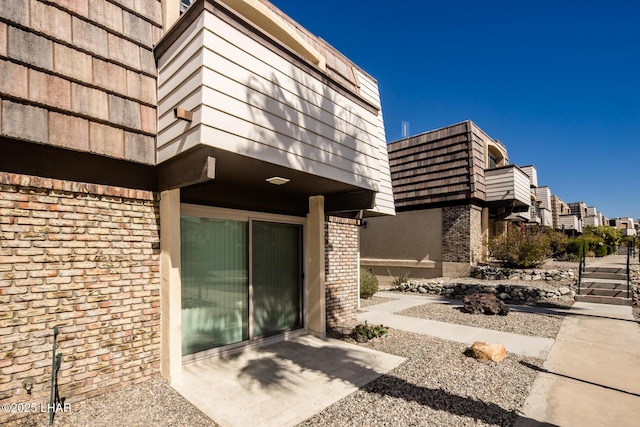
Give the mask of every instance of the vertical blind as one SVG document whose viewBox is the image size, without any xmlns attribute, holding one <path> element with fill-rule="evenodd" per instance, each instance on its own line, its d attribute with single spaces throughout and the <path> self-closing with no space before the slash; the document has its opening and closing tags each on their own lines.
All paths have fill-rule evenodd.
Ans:
<svg viewBox="0 0 640 427">
<path fill-rule="evenodd" d="M 181 217 L 182 331 L 182 353 L 185 355 L 232 343 L 248 340 L 248 223 L 241 221 L 221 220 L 207 218 Z"/>
</svg>

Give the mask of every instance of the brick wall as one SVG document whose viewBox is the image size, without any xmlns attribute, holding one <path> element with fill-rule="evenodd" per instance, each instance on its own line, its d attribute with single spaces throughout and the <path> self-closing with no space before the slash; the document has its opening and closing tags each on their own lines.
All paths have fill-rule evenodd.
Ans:
<svg viewBox="0 0 640 427">
<path fill-rule="evenodd" d="M 355 220 L 335 217 L 330 217 L 325 223 L 325 275 L 327 326 L 330 327 L 342 321 L 354 319 L 357 312 L 359 295 L 358 290 L 359 279 L 358 274 L 359 269 L 358 262 L 358 241 L 359 231 Z"/>
<path fill-rule="evenodd" d="M 483 261 L 485 257 L 485 251 L 486 243 L 482 231 L 482 208 L 471 204 L 470 209 L 470 260 L 472 264 Z"/>
<path fill-rule="evenodd" d="M 60 395 L 69 402 L 93 396 L 124 385 L 142 381 L 159 372 L 160 343 L 159 272 L 159 205 L 154 193 L 143 191 L 4 173 L 0 172 L 0 403 L 27 402 L 40 403 L 48 401 L 50 384 L 53 328 L 59 325 L 58 352 L 64 355 L 59 375 Z M 27 395 L 21 384 L 28 379 L 34 384 L 32 395 Z M 26 414 L 0 413 L 0 424 L 13 417 Z"/>
<path fill-rule="evenodd" d="M 471 222 L 470 205 L 456 206 L 442 208 L 442 232 L 443 236 L 442 245 L 442 260 L 445 262 L 452 262 L 469 263 L 471 259 L 471 249 L 470 232 Z"/>
</svg>

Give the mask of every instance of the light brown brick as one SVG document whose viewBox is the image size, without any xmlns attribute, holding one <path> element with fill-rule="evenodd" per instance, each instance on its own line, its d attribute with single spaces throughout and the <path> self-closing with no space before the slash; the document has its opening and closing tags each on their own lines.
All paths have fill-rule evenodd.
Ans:
<svg viewBox="0 0 640 427">
<path fill-rule="evenodd" d="M 41 103 L 50 106 L 65 110 L 69 110 L 71 106 L 71 83 L 67 80 L 51 75 L 31 69 L 29 69 L 29 99 L 35 102 Z"/>
<path fill-rule="evenodd" d="M 105 0 L 89 0 L 89 17 L 93 20 L 108 28 L 121 33 L 123 30 L 123 12 L 121 8 Z"/>
<path fill-rule="evenodd" d="M 109 52 L 108 43 L 108 35 L 107 31 L 91 23 L 73 16 L 72 20 L 73 36 L 73 44 L 92 53 L 94 53 L 102 57 L 108 57 Z"/>
<path fill-rule="evenodd" d="M 89 127 L 90 136 L 89 137 L 89 147 L 90 151 L 96 153 L 118 158 L 124 158 L 124 131 L 114 127 L 93 122 L 90 122 Z"/>
<path fill-rule="evenodd" d="M 14 27 L 9 27 L 8 34 L 8 56 L 18 61 L 48 70 L 53 70 L 53 42 L 43 37 L 36 34 L 24 31 Z"/>
<path fill-rule="evenodd" d="M 20 365 L 14 363 L 13 365 L 0 369 L 0 372 L 5 375 L 15 374 L 15 373 L 27 371 L 31 369 L 32 368 L 32 364 L 28 364 L 30 363 Z"/>
<path fill-rule="evenodd" d="M 156 82 L 154 78 L 146 76 L 134 71 L 128 70 L 127 73 L 127 90 L 128 96 L 150 104 L 156 104 Z"/>
<path fill-rule="evenodd" d="M 125 132 L 125 158 L 129 160 L 147 164 L 155 164 L 155 151 L 154 138 L 130 132 Z"/>
<path fill-rule="evenodd" d="M 49 141 L 48 128 L 48 112 L 44 109 L 32 106 L 14 103 L 10 101 L 4 100 L 2 104 L 2 134 L 8 136 L 30 141 L 46 143 Z"/>
<path fill-rule="evenodd" d="M 144 132 L 152 133 L 156 133 L 157 118 L 156 113 L 156 109 L 152 107 L 148 107 L 144 105 L 140 105 L 141 127 Z"/>
<path fill-rule="evenodd" d="M 7 56 L 7 26 L 4 22 L 0 22 L 0 56 Z"/>
<path fill-rule="evenodd" d="M 162 25 L 161 3 L 156 0 L 134 0 L 134 9 L 137 13 L 150 19 L 157 24 Z"/>
<path fill-rule="evenodd" d="M 77 150 L 88 151 L 89 146 L 88 141 L 88 120 L 79 118 L 53 112 L 49 112 L 49 143 L 53 145 L 75 149 Z"/>
<path fill-rule="evenodd" d="M 71 96 L 72 100 L 71 107 L 72 111 L 98 119 L 105 120 L 109 119 L 109 114 L 108 97 L 107 93 L 99 90 L 75 83 L 71 83 Z"/>
<path fill-rule="evenodd" d="M 109 34 L 108 39 L 108 58 L 115 61 L 139 70 L 141 64 L 140 57 L 140 49 L 137 45 L 114 34 Z"/>
<path fill-rule="evenodd" d="M 71 16 L 70 14 L 55 7 L 47 5 L 37 0 L 31 0 L 30 15 L 31 26 L 35 31 L 49 35 L 56 39 L 71 43 Z"/>
<path fill-rule="evenodd" d="M 29 0 L 13 0 L 11 1 L 4 1 L 0 2 L 0 16 L 11 21 L 27 27 L 29 26 Z"/>
<path fill-rule="evenodd" d="M 20 98 L 27 99 L 28 95 L 28 73 L 26 67 L 4 60 L 0 60 L 0 92 L 2 93 Z"/>
<path fill-rule="evenodd" d="M 151 46 L 151 30 L 152 24 L 136 15 L 123 10 L 123 32 L 125 36 L 149 47 Z"/>
<path fill-rule="evenodd" d="M 127 94 L 127 77 L 126 79 L 127 70 L 121 66 L 117 64 L 96 58 L 93 58 L 93 83 L 96 85 L 115 92 L 123 94 Z"/>
<path fill-rule="evenodd" d="M 109 95 L 109 120 L 114 123 L 134 129 L 140 129 L 141 122 L 140 111 L 140 104 L 130 100 L 113 95 Z"/>
<path fill-rule="evenodd" d="M 145 72 L 153 75 L 157 72 L 155 58 L 152 51 L 150 49 L 140 48 L 140 69 Z"/>
<path fill-rule="evenodd" d="M 88 11 L 88 0 L 48 0 L 64 8 L 82 16 L 87 17 L 89 12 Z"/>
<path fill-rule="evenodd" d="M 54 51 L 54 71 L 65 76 L 85 82 L 90 83 L 92 82 L 92 76 L 93 68 L 91 56 L 78 50 L 65 46 L 61 44 L 55 43 L 53 47 Z"/>
</svg>

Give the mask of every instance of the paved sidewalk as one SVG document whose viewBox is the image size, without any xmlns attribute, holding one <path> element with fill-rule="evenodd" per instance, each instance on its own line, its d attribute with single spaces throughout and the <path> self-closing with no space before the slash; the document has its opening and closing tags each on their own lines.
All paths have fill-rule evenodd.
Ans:
<svg viewBox="0 0 640 427">
<path fill-rule="evenodd" d="M 536 426 L 540 424 L 562 426 L 640 426 L 640 404 L 640 326 L 634 319 L 630 307 L 578 302 L 574 304 L 564 321 L 555 343 L 540 373 L 524 406 L 522 417 L 516 422 L 515 427 Z"/>
<path fill-rule="evenodd" d="M 393 314 L 414 306 L 430 303 L 440 304 L 452 302 L 439 298 L 405 294 L 378 292 L 376 296 L 391 298 L 395 300 L 363 308 L 358 315 L 358 321 L 380 324 L 415 333 L 427 335 L 467 344 L 472 344 L 476 341 L 493 342 L 498 342 L 503 344 L 508 352 L 544 359 L 549 353 L 555 340 L 548 338 L 528 336 L 436 321 Z M 522 310 L 535 311 L 535 308 L 526 308 Z"/>
</svg>

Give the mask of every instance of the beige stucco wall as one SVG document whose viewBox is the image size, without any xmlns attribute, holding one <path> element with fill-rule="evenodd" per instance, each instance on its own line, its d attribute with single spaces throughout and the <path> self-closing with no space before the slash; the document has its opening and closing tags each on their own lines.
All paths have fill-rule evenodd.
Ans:
<svg viewBox="0 0 640 427">
<path fill-rule="evenodd" d="M 406 264 L 401 266 L 377 265 L 372 268 L 383 285 L 391 281 L 393 277 L 405 272 L 409 274 L 411 278 L 428 278 L 441 276 L 442 270 L 442 209 L 435 208 L 417 211 L 400 212 L 394 217 L 375 217 L 366 219 L 366 227 L 362 227 L 360 233 L 361 257 L 361 266 L 367 268 L 367 260 L 384 260 L 405 261 L 394 264 Z M 418 267 L 414 266 L 418 260 Z"/>
</svg>

